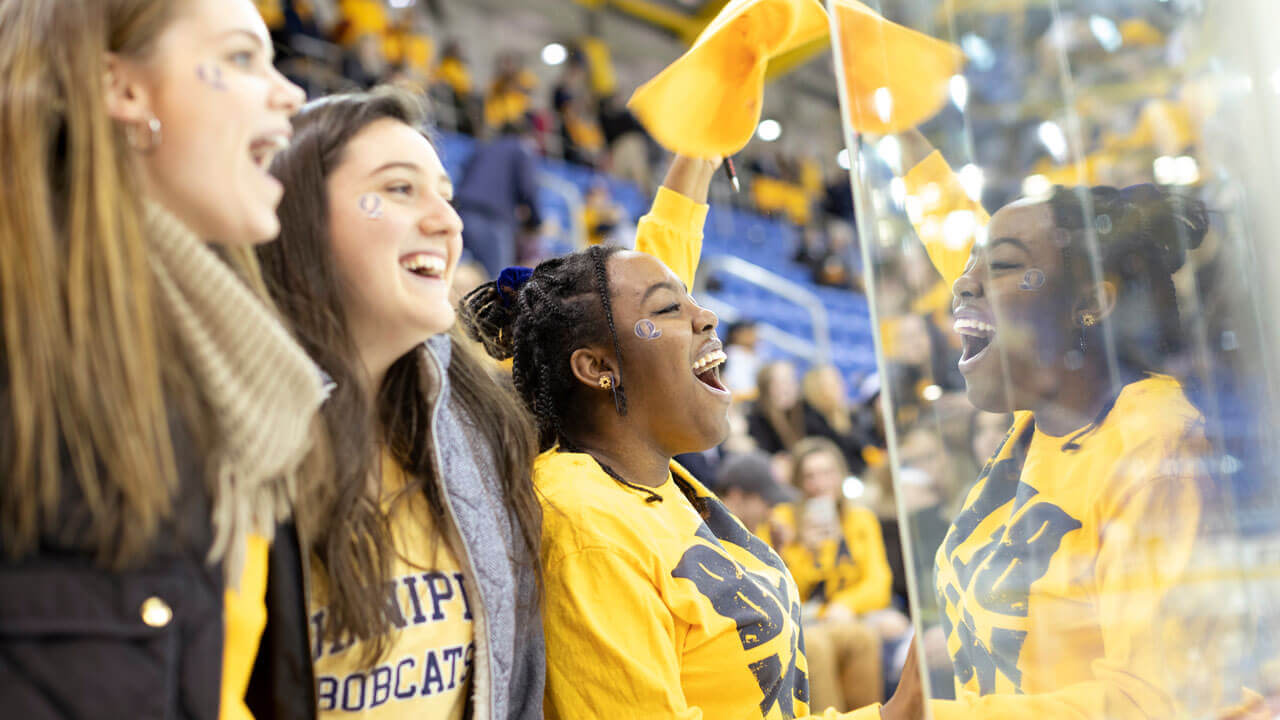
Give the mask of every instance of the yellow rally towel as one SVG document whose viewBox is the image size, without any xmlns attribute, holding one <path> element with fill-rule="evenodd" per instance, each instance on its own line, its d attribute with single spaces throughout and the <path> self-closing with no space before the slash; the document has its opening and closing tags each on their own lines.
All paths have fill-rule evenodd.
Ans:
<svg viewBox="0 0 1280 720">
<path fill-rule="evenodd" d="M 963 63 L 963 52 L 954 45 L 888 21 L 866 5 L 855 0 L 835 0 L 836 18 L 849 105 L 847 112 L 853 128 L 859 132 L 890 134 L 905 131 L 927 120 L 939 111 L 948 98 L 950 77 L 958 73 Z"/>
<path fill-rule="evenodd" d="M 760 119 L 766 71 L 770 59 L 828 35 L 828 17 L 818 0 L 733 0 L 718 14 L 686 53 L 634 93 L 628 107 L 657 141 L 672 152 L 699 157 L 732 156 L 748 143 Z M 850 104 L 849 118 L 858 132 L 895 133 L 916 126 L 936 113 L 948 98 L 948 82 L 963 64 L 963 53 L 955 46 L 888 21 L 857 0 L 836 0 L 837 17 Z"/>
<path fill-rule="evenodd" d="M 672 152 L 698 157 L 716 157 L 732 155 L 748 143 L 759 121 L 767 66 L 772 58 L 828 34 L 828 19 L 818 0 L 731 0 L 709 25 L 686 53 L 635 92 L 627 104 L 636 117 L 660 144 Z"/>
</svg>

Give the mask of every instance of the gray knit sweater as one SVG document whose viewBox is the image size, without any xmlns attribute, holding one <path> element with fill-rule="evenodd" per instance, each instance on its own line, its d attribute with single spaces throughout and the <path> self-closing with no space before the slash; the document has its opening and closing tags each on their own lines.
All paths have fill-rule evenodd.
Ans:
<svg viewBox="0 0 1280 720">
<path fill-rule="evenodd" d="M 505 506 L 492 451 L 477 440 L 480 434 L 470 419 L 457 405 L 451 395 L 447 371 L 451 357 L 451 340 L 446 334 L 429 339 L 420 356 L 432 421 L 432 435 L 436 449 L 435 470 L 443 485 L 448 532 L 460 551 L 459 561 L 465 573 L 467 594 L 472 598 L 476 651 L 473 680 L 472 717 L 478 720 L 541 720 L 545 669 L 545 653 L 540 608 L 533 600 L 536 596 L 536 579 L 531 564 L 512 562 L 525 552 L 516 541 L 519 534 L 514 517 Z"/>
</svg>

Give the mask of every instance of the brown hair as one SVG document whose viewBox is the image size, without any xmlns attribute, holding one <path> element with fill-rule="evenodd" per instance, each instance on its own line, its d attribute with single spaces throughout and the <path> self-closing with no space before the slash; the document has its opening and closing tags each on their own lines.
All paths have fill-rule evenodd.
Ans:
<svg viewBox="0 0 1280 720">
<path fill-rule="evenodd" d="M 818 436 L 811 436 L 803 439 L 797 443 L 791 451 L 791 456 L 793 485 L 803 493 L 803 468 L 807 459 L 817 454 L 829 454 L 834 458 L 842 478 L 850 476 L 849 468 L 842 451 L 834 442 L 827 438 Z"/>
<path fill-rule="evenodd" d="M 331 245 L 326 180 L 343 161 L 345 147 L 363 128 L 380 119 L 394 119 L 422 131 L 427 113 L 421 102 L 406 92 L 382 87 L 374 91 L 331 96 L 308 104 L 294 119 L 295 136 L 290 148 L 275 159 L 271 170 L 288 189 L 279 210 L 282 232 L 279 240 L 258 250 L 267 284 L 304 348 L 337 384 L 322 410 L 328 429 L 333 477 L 328 489 L 299 509 L 305 518 L 324 518 L 310 539 L 329 579 L 329 618 L 324 635 L 332 640 L 350 634 L 367 642 L 362 660 L 370 665 L 387 650 L 389 623 L 385 595 L 395 552 L 388 517 L 372 488 L 380 441 L 409 477 L 405 491 L 425 494 L 438 536 L 444 525 L 442 489 L 434 472 L 431 416 L 425 400 L 421 366 L 426 350 L 419 347 L 394 362 L 373 397 L 362 383 L 358 351 L 341 302 L 339 276 Z M 530 420 L 511 392 L 496 383 L 487 368 L 460 337 L 451 333 L 452 353 L 448 374 L 457 407 L 473 421 L 481 446 L 494 454 L 506 504 L 519 528 L 517 561 L 538 568 L 541 513 L 529 476 L 537 445 Z"/>
<path fill-rule="evenodd" d="M 803 405 L 800 397 L 792 408 L 773 407 L 771 393 L 773 382 L 773 373 L 775 369 L 785 366 L 792 367 L 791 363 L 784 361 L 775 361 L 764 366 L 758 371 L 757 378 L 758 396 L 755 402 L 756 408 L 778 435 L 785 449 L 789 450 L 804 436 Z"/>
<path fill-rule="evenodd" d="M 6 474 L 0 496 L 0 540 L 11 557 L 32 551 L 46 532 L 63 529 L 57 515 L 67 491 L 81 495 L 90 515 L 84 538 L 104 565 L 116 567 L 139 560 L 170 510 L 176 475 L 167 401 L 194 404 L 196 393 L 175 353 L 167 352 L 148 264 L 141 188 L 123 129 L 107 116 L 103 80 L 107 53 L 144 58 L 175 12 L 175 0 L 17 0 L 0 4 L 0 199 L 0 306 L 4 321 L 0 352 L 5 372 L 0 390 L 0 471 Z"/>
</svg>

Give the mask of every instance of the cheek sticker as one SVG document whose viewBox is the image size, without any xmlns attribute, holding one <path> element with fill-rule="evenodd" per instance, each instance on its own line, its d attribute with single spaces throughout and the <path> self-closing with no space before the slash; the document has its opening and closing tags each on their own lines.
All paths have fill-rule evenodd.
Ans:
<svg viewBox="0 0 1280 720">
<path fill-rule="evenodd" d="M 196 74 L 199 79 L 207 85 L 217 90 L 226 90 L 227 88 L 223 80 L 221 67 L 211 64 L 201 64 L 196 67 Z"/>
<path fill-rule="evenodd" d="M 374 193 L 370 193 L 361 196 L 359 200 L 359 207 L 369 219 L 379 219 L 382 215 L 382 201 L 380 196 Z"/>
<path fill-rule="evenodd" d="M 1020 289 L 1026 291 L 1036 291 L 1045 285 L 1045 274 L 1041 270 L 1032 268 L 1026 271 L 1023 279 L 1020 285 Z"/>
<path fill-rule="evenodd" d="M 634 329 L 636 336 L 642 339 L 652 340 L 661 337 L 662 331 L 656 327 L 654 323 L 648 319 L 643 319 L 636 322 Z"/>
<path fill-rule="evenodd" d="M 1109 234 L 1113 228 L 1112 219 L 1106 214 L 1096 216 L 1095 221 L 1095 226 L 1097 231 L 1101 234 Z"/>
</svg>

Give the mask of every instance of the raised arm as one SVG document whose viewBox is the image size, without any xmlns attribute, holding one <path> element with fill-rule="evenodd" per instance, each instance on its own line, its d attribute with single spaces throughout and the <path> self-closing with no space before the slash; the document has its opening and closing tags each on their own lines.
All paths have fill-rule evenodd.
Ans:
<svg viewBox="0 0 1280 720">
<path fill-rule="evenodd" d="M 655 256 L 670 268 L 688 287 L 692 286 L 701 252 L 703 228 L 708 210 L 707 197 L 709 186 L 720 161 L 704 160 L 681 156 L 675 156 L 649 213 L 642 217 L 637 226 L 636 250 Z"/>
</svg>

